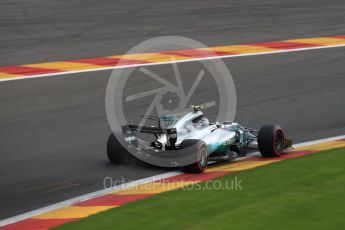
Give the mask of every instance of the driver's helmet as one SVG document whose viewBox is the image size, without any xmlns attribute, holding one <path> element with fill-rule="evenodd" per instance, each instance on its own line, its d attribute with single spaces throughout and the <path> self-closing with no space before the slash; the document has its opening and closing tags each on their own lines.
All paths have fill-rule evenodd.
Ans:
<svg viewBox="0 0 345 230">
<path fill-rule="evenodd" d="M 198 125 L 202 127 L 208 126 L 209 125 L 209 121 L 206 117 L 202 117 L 198 122 Z"/>
</svg>

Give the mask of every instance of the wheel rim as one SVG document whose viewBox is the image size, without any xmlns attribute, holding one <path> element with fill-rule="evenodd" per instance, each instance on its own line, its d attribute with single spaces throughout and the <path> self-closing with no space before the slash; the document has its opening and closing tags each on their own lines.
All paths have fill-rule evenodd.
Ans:
<svg viewBox="0 0 345 230">
<path fill-rule="evenodd" d="M 200 152 L 201 159 L 200 160 L 200 165 L 203 167 L 207 165 L 208 152 L 207 151 L 205 148 L 202 148 Z"/>
<path fill-rule="evenodd" d="M 284 136 L 283 132 L 279 130 L 276 134 L 275 141 L 275 149 L 280 152 L 284 149 Z"/>
</svg>

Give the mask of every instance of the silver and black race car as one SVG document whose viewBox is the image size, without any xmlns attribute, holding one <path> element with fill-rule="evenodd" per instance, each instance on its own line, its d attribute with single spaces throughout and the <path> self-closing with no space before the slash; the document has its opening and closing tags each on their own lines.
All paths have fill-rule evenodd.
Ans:
<svg viewBox="0 0 345 230">
<path fill-rule="evenodd" d="M 264 125 L 260 130 L 256 130 L 244 127 L 234 122 L 228 121 L 211 123 L 203 114 L 201 106 L 192 106 L 193 111 L 188 113 L 169 115 L 158 117 L 156 126 L 141 126 L 128 124 L 122 126 L 121 133 L 110 135 L 107 145 L 107 154 L 110 161 L 117 164 L 123 163 L 127 161 L 143 161 L 153 165 L 171 167 L 180 167 L 185 171 L 189 172 L 200 173 L 204 171 L 210 161 L 219 161 L 230 160 L 237 157 L 245 156 L 250 149 L 258 149 L 263 157 L 278 157 L 292 147 L 292 140 L 285 138 L 283 129 L 277 125 Z M 152 135 L 153 139 L 150 140 L 140 137 L 141 134 Z"/>
</svg>

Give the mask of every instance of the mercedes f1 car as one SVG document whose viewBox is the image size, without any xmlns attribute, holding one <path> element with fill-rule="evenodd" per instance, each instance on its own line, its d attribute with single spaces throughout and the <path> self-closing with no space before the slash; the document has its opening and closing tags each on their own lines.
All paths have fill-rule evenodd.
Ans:
<svg viewBox="0 0 345 230">
<path fill-rule="evenodd" d="M 283 129 L 277 125 L 264 125 L 260 130 L 256 130 L 244 127 L 234 122 L 228 121 L 211 123 L 203 114 L 201 106 L 192 106 L 193 111 L 189 113 L 163 116 L 157 118 L 157 125 L 148 127 L 128 124 L 123 126 L 120 135 L 110 135 L 107 145 L 107 155 L 110 161 L 117 164 L 123 163 L 127 161 L 143 161 L 154 165 L 180 167 L 186 172 L 199 173 L 203 172 L 210 161 L 222 161 L 245 156 L 248 150 L 253 149 L 258 149 L 263 157 L 278 157 L 292 147 L 292 140 L 285 138 Z M 152 135 L 153 139 L 150 141 L 143 140 L 140 136 L 141 133 Z"/>
</svg>

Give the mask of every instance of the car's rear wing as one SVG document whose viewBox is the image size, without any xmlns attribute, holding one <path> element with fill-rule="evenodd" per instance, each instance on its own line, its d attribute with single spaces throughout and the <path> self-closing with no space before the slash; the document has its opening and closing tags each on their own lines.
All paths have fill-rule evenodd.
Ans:
<svg viewBox="0 0 345 230">
<path fill-rule="evenodd" d="M 175 147 L 175 144 L 177 140 L 177 133 L 176 128 L 168 128 L 168 129 L 156 127 L 151 127 L 134 125 L 128 124 L 130 125 L 126 125 L 122 126 L 122 131 L 125 138 L 128 137 L 136 138 L 135 133 L 136 132 L 151 134 L 155 135 L 157 137 L 158 135 L 165 134 L 167 135 L 167 139 L 169 140 L 170 144 L 171 147 Z"/>
<path fill-rule="evenodd" d="M 144 133 L 154 134 L 158 135 L 162 134 L 167 133 L 166 129 L 155 127 L 140 126 L 136 125 L 133 125 L 129 124 L 131 125 L 126 125 L 122 126 L 122 129 L 123 131 L 128 130 Z"/>
</svg>

